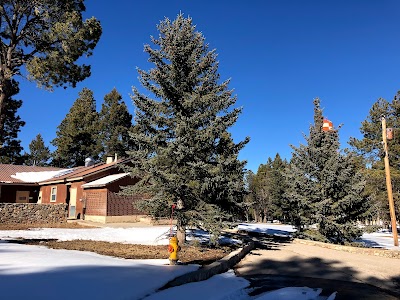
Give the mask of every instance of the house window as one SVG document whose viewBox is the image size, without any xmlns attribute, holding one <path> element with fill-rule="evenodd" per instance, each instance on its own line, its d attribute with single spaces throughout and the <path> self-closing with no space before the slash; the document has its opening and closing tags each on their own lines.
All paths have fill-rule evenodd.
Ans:
<svg viewBox="0 0 400 300">
<path fill-rule="evenodd" d="M 50 202 L 56 202 L 57 187 L 52 187 L 51 189 Z"/>
</svg>

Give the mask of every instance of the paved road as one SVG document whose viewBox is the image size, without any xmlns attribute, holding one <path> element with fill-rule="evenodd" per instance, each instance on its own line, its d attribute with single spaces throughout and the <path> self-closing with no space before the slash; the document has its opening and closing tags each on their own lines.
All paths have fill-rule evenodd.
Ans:
<svg viewBox="0 0 400 300">
<path fill-rule="evenodd" d="M 334 291 L 338 291 L 337 300 L 344 299 L 400 299 L 400 259 L 387 258 L 355 253 L 351 253 L 293 242 L 291 243 L 280 243 L 270 244 L 271 248 L 267 250 L 255 250 L 236 266 L 236 273 L 251 281 L 256 293 L 287 286 L 307 286 L 313 288 L 323 288 L 324 294 L 328 295 Z"/>
</svg>

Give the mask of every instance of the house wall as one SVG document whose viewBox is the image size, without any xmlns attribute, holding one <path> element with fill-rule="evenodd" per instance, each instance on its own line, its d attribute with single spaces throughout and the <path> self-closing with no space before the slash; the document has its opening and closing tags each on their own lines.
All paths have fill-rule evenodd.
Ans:
<svg viewBox="0 0 400 300">
<path fill-rule="evenodd" d="M 129 177 L 131 176 L 127 176 L 127 177 L 122 178 L 115 182 L 113 182 L 107 185 L 108 190 L 112 192 L 117 193 L 121 191 L 121 186 L 125 186 L 132 185 L 136 184 L 139 180 L 140 179 Z"/>
<path fill-rule="evenodd" d="M 122 196 L 110 191 L 108 191 L 107 208 L 107 216 L 115 216 L 138 215 L 143 215 L 145 214 L 134 207 L 134 202 L 139 200 L 143 197 L 139 196 Z"/>
<path fill-rule="evenodd" d="M 19 191 L 29 191 L 29 200 L 28 198 L 29 203 L 36 203 L 37 201 L 39 187 L 35 186 L 10 185 L 0 185 L 0 203 L 16 203 L 16 192 Z"/>
<path fill-rule="evenodd" d="M 66 203 L 67 201 L 67 186 L 63 183 L 58 183 L 60 184 L 56 184 L 41 186 L 40 189 L 42 193 L 42 203 L 45 204 L 53 204 Z M 50 202 L 51 188 L 53 187 L 57 187 L 57 192 L 56 201 L 54 202 Z"/>
<path fill-rule="evenodd" d="M 121 216 L 144 215 L 144 213 L 136 209 L 133 204 L 136 201 L 140 200 L 142 197 L 138 195 L 130 196 L 123 196 L 118 194 L 121 190 L 120 186 L 125 186 L 132 185 L 136 184 L 139 180 L 135 178 L 128 176 L 107 185 L 108 192 L 107 199 L 107 216 Z"/>
<path fill-rule="evenodd" d="M 123 196 L 118 194 L 121 190 L 120 186 L 133 185 L 139 180 L 128 176 L 108 185 L 107 188 L 88 188 L 84 190 L 84 196 L 86 200 L 86 205 L 85 220 L 89 220 L 102 223 L 111 222 L 136 222 L 146 215 L 134 207 L 133 202 L 143 198 L 140 196 Z"/>
<path fill-rule="evenodd" d="M 107 189 L 86 189 L 88 190 L 84 190 L 84 196 L 86 203 L 85 220 L 88 215 L 96 216 L 106 216 L 107 214 Z"/>
<path fill-rule="evenodd" d="M 76 181 L 78 182 L 73 182 L 71 183 L 70 188 L 76 188 L 77 192 L 76 199 L 76 216 L 78 219 L 82 219 L 83 217 L 84 212 L 83 211 L 83 206 L 84 192 L 82 187 L 81 186 L 86 182 L 84 181 Z"/>
</svg>

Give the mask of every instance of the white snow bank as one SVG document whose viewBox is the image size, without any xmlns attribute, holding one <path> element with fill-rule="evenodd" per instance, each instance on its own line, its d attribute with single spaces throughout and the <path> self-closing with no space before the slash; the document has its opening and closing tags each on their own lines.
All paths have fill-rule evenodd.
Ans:
<svg viewBox="0 0 400 300">
<path fill-rule="evenodd" d="M 236 277 L 232 269 L 229 271 L 222 274 L 216 275 L 205 281 L 191 283 L 180 286 L 167 289 L 151 295 L 145 298 L 147 300 L 163 300 L 167 299 L 182 300 L 204 300 L 208 299 L 219 300 L 225 300 L 232 299 L 230 300 L 249 299 L 249 297 L 243 289 L 249 286 L 249 282 L 245 279 L 240 277 Z"/>
<path fill-rule="evenodd" d="M 267 292 L 254 299 L 261 300 L 312 300 L 321 299 L 320 295 L 323 289 L 313 289 L 306 287 L 288 287 L 268 292 Z M 334 300 L 336 296 L 336 292 L 332 293 L 326 300 Z"/>
<path fill-rule="evenodd" d="M 13 239 L 17 238 L 34 239 L 56 239 L 61 241 L 80 240 L 102 241 L 115 242 L 130 244 L 157 245 L 168 245 L 169 243 L 170 228 L 165 226 L 155 226 L 151 227 L 114 228 L 107 227 L 103 228 L 74 229 L 56 228 L 35 228 L 27 230 L 0 230 L 0 239 Z M 209 233 L 199 230 L 186 230 L 188 241 L 195 239 L 199 240 L 201 242 L 208 242 L 210 237 Z M 220 242 L 225 244 L 230 243 L 241 243 L 241 241 L 224 237 L 220 237 Z"/>
<path fill-rule="evenodd" d="M 282 236 L 289 236 L 294 232 L 297 230 L 293 227 L 294 226 L 288 225 L 269 224 L 263 223 L 242 223 L 238 225 L 238 230 L 242 231 L 253 232 L 261 233 L 269 235 Z"/>
<path fill-rule="evenodd" d="M 18 300 L 27 299 L 56 300 L 77 299 L 139 299 L 152 293 L 174 278 L 188 272 L 196 270 L 199 266 L 168 266 L 168 260 L 132 260 L 109 257 L 87 252 L 48 249 L 44 247 L 6 243 L 0 241 L 1 262 L 0 267 L 0 281 L 1 299 L 11 299 Z"/>
<path fill-rule="evenodd" d="M 116 242 L 130 244 L 157 245 L 168 245 L 169 241 L 169 227 L 155 226 L 153 227 L 116 228 L 99 228 L 77 229 L 53 228 L 36 228 L 28 230 L 6 230 L 0 231 L 0 239 L 14 238 L 37 239 L 56 239 L 61 241 L 80 240 L 105 241 L 112 242 Z"/>
</svg>

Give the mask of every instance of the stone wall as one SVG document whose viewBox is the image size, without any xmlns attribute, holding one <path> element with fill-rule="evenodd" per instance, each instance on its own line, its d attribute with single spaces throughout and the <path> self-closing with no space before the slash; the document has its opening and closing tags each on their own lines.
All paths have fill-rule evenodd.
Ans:
<svg viewBox="0 0 400 300">
<path fill-rule="evenodd" d="M 0 203 L 0 224 L 35 224 L 58 223 L 66 223 L 67 219 L 67 204 L 47 204 L 26 203 L 22 204 L 18 203 Z"/>
</svg>

